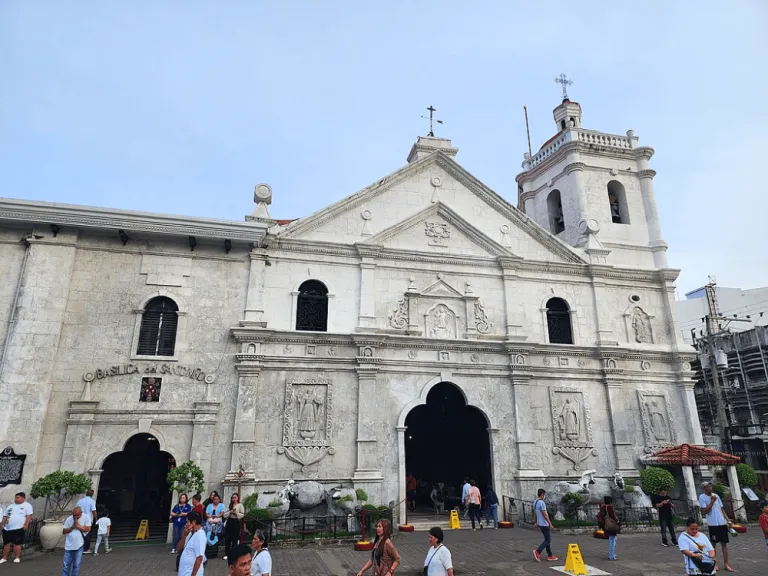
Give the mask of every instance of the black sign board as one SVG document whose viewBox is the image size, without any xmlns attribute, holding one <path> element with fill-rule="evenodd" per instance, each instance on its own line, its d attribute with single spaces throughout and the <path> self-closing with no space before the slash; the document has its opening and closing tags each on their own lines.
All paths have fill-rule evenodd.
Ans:
<svg viewBox="0 0 768 576">
<path fill-rule="evenodd" d="M 11 447 L 6 447 L 0 454 L 0 487 L 4 487 L 10 484 L 21 484 L 24 464 L 27 455 L 17 455 Z"/>
</svg>

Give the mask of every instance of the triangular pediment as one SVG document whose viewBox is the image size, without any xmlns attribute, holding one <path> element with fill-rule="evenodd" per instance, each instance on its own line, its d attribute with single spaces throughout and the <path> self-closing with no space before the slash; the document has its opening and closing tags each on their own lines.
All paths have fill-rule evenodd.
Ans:
<svg viewBox="0 0 768 576">
<path fill-rule="evenodd" d="M 458 298 L 462 298 L 465 296 L 460 291 L 451 285 L 442 278 L 442 274 L 440 274 L 437 281 L 427 287 L 419 293 L 422 296 L 441 297 Z"/>
<path fill-rule="evenodd" d="M 298 220 L 278 233 L 279 237 L 299 241 L 323 242 L 351 245 L 370 244 L 388 245 L 395 249 L 407 248 L 397 244 L 408 239 L 402 234 L 413 225 L 423 226 L 420 239 L 432 238 L 432 245 L 425 252 L 439 252 L 441 228 L 444 224 L 456 229 L 454 249 L 471 256 L 516 256 L 527 260 L 584 264 L 585 260 L 572 248 L 547 232 L 441 152 L 435 152 L 405 166 L 362 190 L 306 218 Z M 432 231 L 427 235 L 425 216 L 430 210 L 437 210 Z M 413 243 L 407 249 L 420 251 Z M 454 253 L 449 245 L 445 252 Z"/>
</svg>

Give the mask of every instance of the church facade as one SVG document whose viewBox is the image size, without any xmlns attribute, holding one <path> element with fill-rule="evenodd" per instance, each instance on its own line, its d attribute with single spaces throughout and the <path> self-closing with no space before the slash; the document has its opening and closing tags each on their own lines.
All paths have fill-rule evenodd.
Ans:
<svg viewBox="0 0 768 576">
<path fill-rule="evenodd" d="M 494 486 L 499 494 L 530 499 L 537 488 L 596 469 L 598 476 L 637 476 L 641 457 L 656 447 L 702 442 L 690 364 L 695 352 L 683 342 L 675 317 L 674 284 L 678 271 L 668 268 L 653 189 L 652 148 L 640 147 L 634 134 L 616 135 L 582 129 L 580 105 L 566 100 L 553 111 L 558 132 L 534 155 L 526 154 L 518 181 L 517 208 L 461 167 L 449 139 L 419 137 L 404 166 L 362 190 L 308 217 L 281 222 L 270 217 L 271 188 L 256 186 L 256 210 L 243 223 L 0 199 L 0 342 L 4 343 L 0 376 L 2 443 L 27 456 L 20 484 L 0 488 L 2 500 L 59 467 L 89 474 L 100 492 L 125 490 L 106 478 L 115 456 L 141 437 L 175 462 L 197 461 L 210 488 L 260 493 L 281 488 L 288 480 L 315 479 L 329 486 L 364 488 L 373 504 L 394 502 L 403 515 L 408 472 L 433 483 L 471 474 Z"/>
</svg>

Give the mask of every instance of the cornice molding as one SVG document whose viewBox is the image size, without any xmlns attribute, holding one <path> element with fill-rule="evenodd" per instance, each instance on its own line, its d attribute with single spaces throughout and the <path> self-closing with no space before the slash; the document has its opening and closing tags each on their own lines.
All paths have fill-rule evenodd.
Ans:
<svg viewBox="0 0 768 576">
<path fill-rule="evenodd" d="M 26 222 L 36 224 L 58 224 L 66 227 L 132 231 L 173 236 L 238 240 L 258 244 L 267 231 L 267 225 L 254 222 L 241 222 L 111 209 L 74 205 L 0 198 L 0 221 Z"/>
<path fill-rule="evenodd" d="M 644 169 L 646 170 L 641 170 L 637 173 L 639 178 L 643 179 L 646 178 L 651 178 L 651 179 L 655 177 L 657 173 L 655 170 L 651 169 Z"/>
<path fill-rule="evenodd" d="M 583 171 L 588 166 L 583 162 L 575 162 L 565 166 L 564 170 L 565 174 L 569 174 L 575 171 Z"/>
</svg>

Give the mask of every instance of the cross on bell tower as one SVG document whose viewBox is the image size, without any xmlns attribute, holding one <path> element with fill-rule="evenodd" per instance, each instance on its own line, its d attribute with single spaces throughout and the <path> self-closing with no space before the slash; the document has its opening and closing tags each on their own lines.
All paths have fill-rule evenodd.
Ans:
<svg viewBox="0 0 768 576">
<path fill-rule="evenodd" d="M 429 119 L 430 129 L 428 135 L 430 137 L 434 137 L 433 126 L 433 122 L 437 122 L 439 124 L 443 124 L 443 121 L 438 119 L 434 119 L 433 114 L 437 111 L 431 104 L 427 109 L 429 112 L 429 117 L 421 116 L 421 118 L 425 119 Z"/>
<path fill-rule="evenodd" d="M 563 96 L 563 100 L 568 100 L 567 90 L 567 86 L 572 85 L 573 81 L 567 78 L 567 77 L 563 72 L 559 76 L 554 79 L 555 83 L 561 84 L 562 88 Z"/>
</svg>

